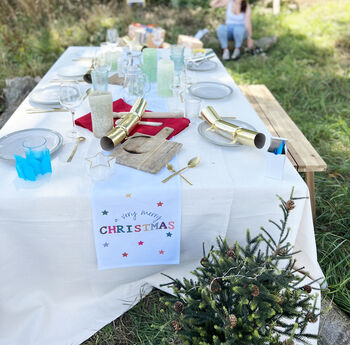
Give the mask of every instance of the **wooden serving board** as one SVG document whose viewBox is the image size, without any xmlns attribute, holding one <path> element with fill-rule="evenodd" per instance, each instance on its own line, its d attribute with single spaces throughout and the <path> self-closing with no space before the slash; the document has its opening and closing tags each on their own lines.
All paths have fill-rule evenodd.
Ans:
<svg viewBox="0 0 350 345">
<path fill-rule="evenodd" d="M 170 159 L 181 149 L 182 145 L 183 144 L 171 141 L 167 141 L 166 139 L 174 130 L 173 128 L 165 127 L 157 134 L 153 136 L 137 133 L 130 137 L 116 149 L 113 155 L 116 159 L 116 163 L 128 166 L 140 170 L 155 174 L 159 172 Z"/>
</svg>

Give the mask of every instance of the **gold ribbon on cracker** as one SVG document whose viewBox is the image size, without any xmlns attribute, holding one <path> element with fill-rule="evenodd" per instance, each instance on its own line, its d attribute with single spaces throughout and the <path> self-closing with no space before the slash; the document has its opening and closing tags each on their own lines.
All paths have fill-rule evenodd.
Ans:
<svg viewBox="0 0 350 345">
<path fill-rule="evenodd" d="M 231 144 L 237 143 L 253 147 L 260 149 L 265 145 L 266 138 L 264 134 L 248 129 L 235 125 L 226 121 L 221 118 L 212 106 L 209 106 L 201 110 L 201 114 L 206 121 L 210 126 L 208 129 L 214 131 L 220 135 L 225 137 L 231 140 Z"/>
<path fill-rule="evenodd" d="M 129 113 L 126 114 L 116 122 L 116 127 L 114 128 L 101 138 L 100 142 L 101 148 L 108 151 L 112 150 L 126 138 L 131 132 L 140 120 L 145 112 L 147 101 L 140 97 L 136 101 Z"/>
</svg>

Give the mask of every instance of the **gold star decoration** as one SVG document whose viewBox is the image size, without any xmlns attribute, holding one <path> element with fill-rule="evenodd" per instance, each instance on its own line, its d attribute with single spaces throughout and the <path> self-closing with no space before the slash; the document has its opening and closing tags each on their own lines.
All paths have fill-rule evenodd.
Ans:
<svg viewBox="0 0 350 345">
<path fill-rule="evenodd" d="M 98 152 L 97 154 L 91 157 L 85 158 L 86 160 L 90 162 L 90 169 L 95 168 L 101 166 L 107 167 L 111 167 L 110 162 L 114 160 L 115 159 L 114 157 L 106 156 L 101 152 Z"/>
<path fill-rule="evenodd" d="M 133 194 L 129 193 L 125 195 L 127 199 L 128 198 L 131 198 L 131 195 Z"/>
</svg>

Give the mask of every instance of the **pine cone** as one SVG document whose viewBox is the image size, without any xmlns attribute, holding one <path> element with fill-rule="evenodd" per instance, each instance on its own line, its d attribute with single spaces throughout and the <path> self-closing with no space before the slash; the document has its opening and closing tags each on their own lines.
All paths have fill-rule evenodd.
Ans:
<svg viewBox="0 0 350 345">
<path fill-rule="evenodd" d="M 260 291 L 258 286 L 254 285 L 252 289 L 251 294 L 253 297 L 257 297 L 259 295 Z"/>
<path fill-rule="evenodd" d="M 311 293 L 312 289 L 313 288 L 309 285 L 305 285 L 303 288 L 303 290 L 307 292 L 307 293 Z"/>
<path fill-rule="evenodd" d="M 173 320 L 172 322 L 171 320 L 171 323 L 174 329 L 175 333 L 176 333 L 180 330 L 182 329 L 179 322 L 177 320 Z"/>
<path fill-rule="evenodd" d="M 310 311 L 307 315 L 307 317 L 308 321 L 312 323 L 316 323 L 318 320 L 317 316 L 316 316 L 311 312 Z"/>
<path fill-rule="evenodd" d="M 181 301 L 177 301 L 174 305 L 174 310 L 178 312 L 178 313 L 182 313 L 184 309 L 184 305 Z"/>
<path fill-rule="evenodd" d="M 289 340 L 285 340 L 285 342 L 284 340 L 282 344 L 285 345 L 295 345 L 295 344 L 293 340 L 290 342 L 287 341 Z"/>
<path fill-rule="evenodd" d="M 208 257 L 204 257 L 200 260 L 200 263 L 203 267 L 207 267 L 209 262 L 207 258 Z"/>
<path fill-rule="evenodd" d="M 237 318 L 234 314 L 230 314 L 229 317 L 230 324 L 230 328 L 234 328 L 237 324 Z"/>
<path fill-rule="evenodd" d="M 226 251 L 226 257 L 229 258 L 235 258 L 234 248 L 232 247 L 230 247 L 229 250 Z"/>
<path fill-rule="evenodd" d="M 217 278 L 215 278 L 211 281 L 210 286 L 210 291 L 213 293 L 217 293 L 221 291 L 221 287 L 220 280 Z"/>
<path fill-rule="evenodd" d="M 276 253 L 280 256 L 281 256 L 285 255 L 287 251 L 286 250 L 285 248 L 281 249 Z"/>
<path fill-rule="evenodd" d="M 284 297 L 280 295 L 276 296 L 278 297 L 278 301 L 277 302 L 278 304 L 282 304 L 284 301 Z"/>
<path fill-rule="evenodd" d="M 295 208 L 295 204 L 293 200 L 288 200 L 286 203 L 286 208 L 288 212 L 294 209 Z"/>
</svg>

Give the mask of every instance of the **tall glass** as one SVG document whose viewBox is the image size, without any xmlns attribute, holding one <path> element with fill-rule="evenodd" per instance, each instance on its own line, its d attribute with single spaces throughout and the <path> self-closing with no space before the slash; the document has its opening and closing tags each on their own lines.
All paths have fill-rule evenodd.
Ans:
<svg viewBox="0 0 350 345">
<path fill-rule="evenodd" d="M 94 69 L 98 69 L 103 67 L 109 71 L 111 71 L 112 67 L 112 60 L 109 54 L 109 49 L 108 44 L 101 44 L 101 48 L 96 52 L 93 62 L 93 65 Z"/>
<path fill-rule="evenodd" d="M 108 89 L 108 71 L 106 68 L 102 67 L 98 68 L 91 71 L 91 75 L 93 87 L 94 91 L 107 91 Z"/>
<path fill-rule="evenodd" d="M 172 95 L 172 87 L 174 79 L 174 62 L 171 60 L 166 59 L 162 59 L 158 61 L 157 79 L 158 93 L 159 97 L 171 97 Z"/>
<path fill-rule="evenodd" d="M 172 45 L 171 48 L 170 57 L 174 64 L 175 73 L 178 75 L 180 74 L 184 66 L 184 46 L 182 45 Z"/>
<path fill-rule="evenodd" d="M 59 99 L 60 103 L 63 107 L 71 112 L 72 120 L 72 129 L 67 133 L 68 137 L 75 138 L 77 137 L 77 131 L 75 125 L 75 112 L 77 108 L 81 105 L 83 97 L 80 87 L 78 82 L 69 82 L 61 84 L 59 92 Z"/>
<path fill-rule="evenodd" d="M 155 44 L 158 49 L 160 46 L 163 42 L 163 29 L 157 27 L 152 29 L 152 40 L 154 44 Z"/>
<path fill-rule="evenodd" d="M 157 49 L 151 48 L 145 48 L 143 51 L 143 71 L 148 77 L 150 82 L 155 82 L 157 79 L 157 58 L 158 54 Z"/>
</svg>

